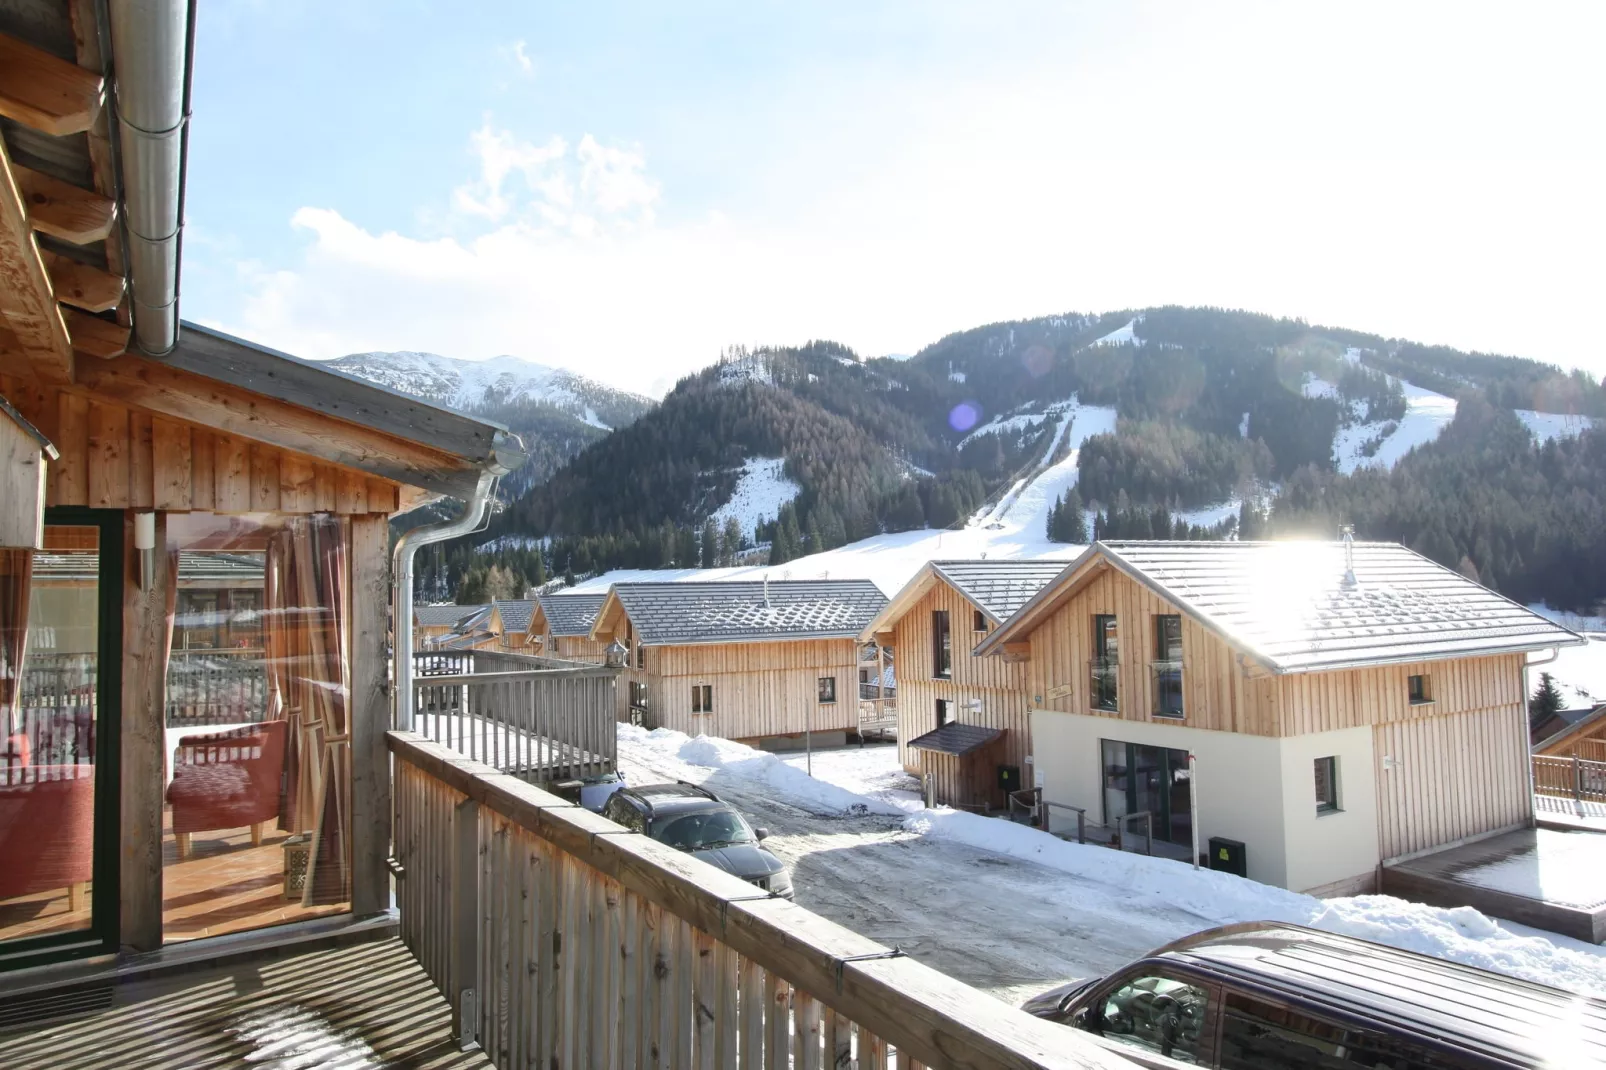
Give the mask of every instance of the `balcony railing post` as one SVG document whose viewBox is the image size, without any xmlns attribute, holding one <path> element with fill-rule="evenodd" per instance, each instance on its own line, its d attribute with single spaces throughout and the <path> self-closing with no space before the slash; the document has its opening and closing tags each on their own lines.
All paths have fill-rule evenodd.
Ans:
<svg viewBox="0 0 1606 1070">
<path fill-rule="evenodd" d="M 453 826 L 452 940 L 453 1016 L 454 1035 L 458 1038 L 460 1050 L 467 1051 L 477 1047 L 478 1037 L 475 981 L 479 974 L 479 805 L 472 799 L 465 799 L 455 807 Z"/>
<path fill-rule="evenodd" d="M 1579 757 L 1576 753 L 1572 756 L 1573 782 L 1573 792 L 1576 803 L 1581 807 L 1583 799 L 1583 782 L 1582 765 Z"/>
</svg>

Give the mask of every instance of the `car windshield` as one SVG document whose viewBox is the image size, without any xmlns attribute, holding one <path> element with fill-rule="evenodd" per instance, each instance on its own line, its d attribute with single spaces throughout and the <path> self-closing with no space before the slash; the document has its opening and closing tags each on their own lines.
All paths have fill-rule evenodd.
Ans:
<svg viewBox="0 0 1606 1070">
<path fill-rule="evenodd" d="M 754 842 L 755 838 L 746 821 L 732 810 L 714 810 L 677 817 L 654 826 L 653 837 L 663 843 L 684 850 L 695 850 L 727 845 Z"/>
</svg>

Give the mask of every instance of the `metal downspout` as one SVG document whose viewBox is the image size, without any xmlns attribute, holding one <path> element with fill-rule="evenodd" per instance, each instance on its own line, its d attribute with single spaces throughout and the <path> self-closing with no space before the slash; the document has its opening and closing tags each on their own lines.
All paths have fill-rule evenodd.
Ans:
<svg viewBox="0 0 1606 1070">
<path fill-rule="evenodd" d="M 1522 674 L 1523 690 L 1524 724 L 1523 739 L 1524 750 L 1528 757 L 1526 763 L 1527 775 L 1528 797 L 1530 812 L 1530 827 L 1537 827 L 1537 813 L 1534 807 L 1535 791 L 1534 786 L 1532 728 L 1527 716 L 1527 706 L 1532 694 L 1529 671 L 1531 667 L 1552 663 L 1558 659 L 1560 647 L 1551 648 L 1548 656 L 1535 661 L 1524 661 Z"/>
<path fill-rule="evenodd" d="M 400 730 L 411 730 L 413 722 L 413 627 L 412 606 L 415 553 L 419 547 L 441 542 L 471 532 L 484 521 L 498 476 L 497 470 L 481 471 L 474 493 L 467 501 L 462 515 L 455 519 L 413 528 L 399 536 L 393 551 L 392 596 L 393 660 L 392 682 L 393 726 Z"/>
</svg>

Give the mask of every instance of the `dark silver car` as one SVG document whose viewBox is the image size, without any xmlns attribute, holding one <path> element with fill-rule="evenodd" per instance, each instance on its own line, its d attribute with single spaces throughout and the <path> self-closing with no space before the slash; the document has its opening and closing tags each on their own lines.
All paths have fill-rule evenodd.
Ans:
<svg viewBox="0 0 1606 1070">
<path fill-rule="evenodd" d="M 692 784 L 678 783 L 619 788 L 609 796 L 600 813 L 623 826 L 690 853 L 707 862 L 780 897 L 791 899 L 794 894 L 789 867 L 759 843 L 768 836 L 767 829 L 753 829 L 742 815 L 710 791 Z"/>
<path fill-rule="evenodd" d="M 1029 1013 L 1092 1033 L 1105 1046 L 1146 1067 L 1203 1066 L 1231 1070 L 1469 1070 L 1606 1067 L 1606 1002 L 1456 963 L 1291 924 L 1249 923 L 1205 931 L 1172 943 L 1106 977 L 1076 982 L 1039 994 L 1022 1005 Z"/>
</svg>

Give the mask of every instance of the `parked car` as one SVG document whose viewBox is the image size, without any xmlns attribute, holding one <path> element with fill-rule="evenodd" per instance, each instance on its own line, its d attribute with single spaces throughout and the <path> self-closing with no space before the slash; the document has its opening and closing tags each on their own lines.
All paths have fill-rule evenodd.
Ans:
<svg viewBox="0 0 1606 1070">
<path fill-rule="evenodd" d="M 1205 1066 L 1229 1070 L 1454 1070 L 1474 1068 L 1606 1067 L 1606 1002 L 1367 941 L 1282 923 L 1250 923 L 1208 930 L 1167 945 L 1107 977 L 1075 982 L 1040 994 L 1022 1005 L 1029 1013 L 1089 1032 L 1137 1064 L 1150 1067 Z"/>
<path fill-rule="evenodd" d="M 692 784 L 676 783 L 619 788 L 609 796 L 601 812 L 606 817 L 631 830 L 644 833 L 661 842 L 686 851 L 707 862 L 783 898 L 791 899 L 794 894 L 789 867 L 759 843 L 769 835 L 765 828 L 754 829 L 740 813 L 706 789 Z"/>
</svg>

